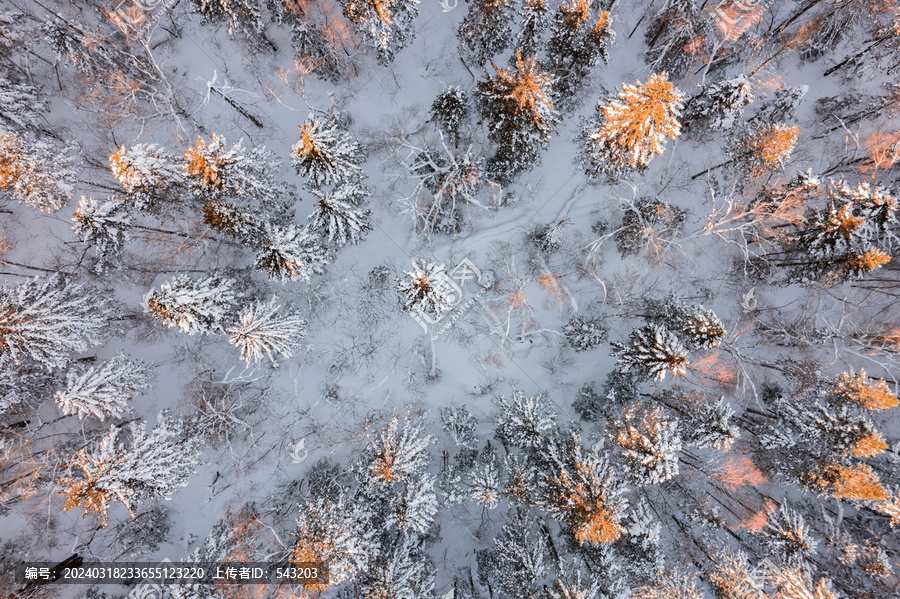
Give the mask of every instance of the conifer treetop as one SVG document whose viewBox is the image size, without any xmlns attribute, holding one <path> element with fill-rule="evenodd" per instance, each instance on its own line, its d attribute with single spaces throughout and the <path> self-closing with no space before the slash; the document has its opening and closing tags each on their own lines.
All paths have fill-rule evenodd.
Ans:
<svg viewBox="0 0 900 599">
<path fill-rule="evenodd" d="M 505 97 L 504 107 L 511 114 L 515 116 L 526 115 L 538 129 L 542 126 L 541 118 L 543 113 L 554 108 L 548 92 L 555 78 L 550 74 L 539 71 L 536 53 L 533 57 L 523 59 L 520 52 L 516 53 L 516 71 L 509 68 L 502 70 L 494 64 L 496 75 L 492 82 L 498 96 Z"/>
</svg>

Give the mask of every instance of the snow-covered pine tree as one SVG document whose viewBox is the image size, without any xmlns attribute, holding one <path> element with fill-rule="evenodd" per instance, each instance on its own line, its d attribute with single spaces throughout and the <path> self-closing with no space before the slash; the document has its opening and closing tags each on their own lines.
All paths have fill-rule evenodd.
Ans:
<svg viewBox="0 0 900 599">
<path fill-rule="evenodd" d="M 370 563 L 366 575 L 361 583 L 356 596 L 360 599 L 387 599 L 392 598 L 415 599 L 431 599 L 435 596 L 434 592 L 436 567 L 426 550 L 424 541 L 418 536 L 407 534 L 400 534 L 389 539 Z"/>
<path fill-rule="evenodd" d="M 502 468 L 502 462 L 495 449 L 489 442 L 478 455 L 471 471 L 468 475 L 469 491 L 470 497 L 477 502 L 489 508 L 497 507 L 501 498 L 503 473 Z"/>
<path fill-rule="evenodd" d="M 804 224 L 797 234 L 794 250 L 808 260 L 797 267 L 797 277 L 811 274 L 816 279 L 846 279 L 852 277 L 861 277 L 889 262 L 896 237 L 893 227 L 897 221 L 897 215 L 900 204 L 890 191 L 864 183 L 852 187 L 844 181 L 831 182 L 828 189 L 828 206 L 821 210 L 811 209 Z"/>
<path fill-rule="evenodd" d="M 217 198 L 225 187 L 225 172 L 227 167 L 235 162 L 242 149 L 240 141 L 228 150 L 225 137 L 214 132 L 208 145 L 199 135 L 195 145 L 187 149 L 184 153 L 183 175 L 195 195 L 207 198 Z"/>
<path fill-rule="evenodd" d="M 549 24 L 551 11 L 544 0 L 523 0 L 520 10 L 522 19 L 519 32 L 516 34 L 514 51 L 525 56 L 533 56 L 543 49 L 541 45 L 541 39 Z"/>
<path fill-rule="evenodd" d="M 435 478 L 423 472 L 415 478 L 396 485 L 390 496 L 388 503 L 387 517 L 384 522 L 384 526 L 391 527 L 395 526 L 405 533 L 414 533 L 425 534 L 430 527 L 438 511 L 438 502 L 434 487 Z"/>
<path fill-rule="evenodd" d="M 714 312 L 698 304 L 689 304 L 673 296 L 666 303 L 660 318 L 661 324 L 666 328 L 677 333 L 689 351 L 701 349 L 710 349 L 718 346 L 727 333 L 721 320 L 716 316 Z"/>
<path fill-rule="evenodd" d="M 433 437 L 422 435 L 422 423 L 395 416 L 390 421 L 371 442 L 365 451 L 361 461 L 360 472 L 363 481 L 373 486 L 386 485 L 400 481 L 415 480 L 425 471 L 429 458 L 427 447 L 434 441 Z"/>
<path fill-rule="evenodd" d="M 444 265 L 430 260 L 412 261 L 413 271 L 403 271 L 407 278 L 400 279 L 397 284 L 397 290 L 400 296 L 401 306 L 404 311 L 416 311 L 425 314 L 434 319 L 438 319 L 461 299 L 456 295 L 456 291 L 450 284 L 448 275 L 444 271 Z"/>
<path fill-rule="evenodd" d="M 617 544 L 618 553 L 623 557 L 624 568 L 634 579 L 641 580 L 653 579 L 666 569 L 666 557 L 663 551 L 661 535 L 662 524 L 655 515 L 645 498 L 638 501 L 631 510 L 628 517 L 627 526 L 628 535 L 621 539 Z"/>
<path fill-rule="evenodd" d="M 652 584 L 639 587 L 632 595 L 632 599 L 704 599 L 703 589 L 697 585 L 695 576 L 678 571 L 665 574 Z"/>
<path fill-rule="evenodd" d="M 626 167 L 639 170 L 645 169 L 655 154 L 662 155 L 667 138 L 673 139 L 681 134 L 680 119 L 683 95 L 667 78 L 667 72 L 651 74 L 645 85 L 637 81 L 633 85 L 623 84 L 617 99 L 598 104 L 596 118 L 588 122 L 582 133 L 583 139 L 582 163 L 588 176 L 597 176 L 603 172 L 614 175 Z"/>
<path fill-rule="evenodd" d="M 239 30 L 249 34 L 258 34 L 262 32 L 264 27 L 262 19 L 262 8 L 260 0 L 192 0 L 197 7 L 198 12 L 211 22 L 223 22 L 227 23 L 229 35 Z"/>
<path fill-rule="evenodd" d="M 608 331 L 603 327 L 601 319 L 588 319 L 581 314 L 575 314 L 563 328 L 562 332 L 571 346 L 578 352 L 590 350 L 605 342 L 608 336 Z"/>
<path fill-rule="evenodd" d="M 772 553 L 776 555 L 780 563 L 795 566 L 805 565 L 807 559 L 815 554 L 818 542 L 811 534 L 811 530 L 800 513 L 783 503 L 780 509 L 773 512 L 769 517 L 761 535 L 764 541 Z"/>
<path fill-rule="evenodd" d="M 298 198 L 294 187 L 281 180 L 281 176 L 285 169 L 283 161 L 263 146 L 248 149 L 244 147 L 242 138 L 232 146 L 228 153 L 232 155 L 231 159 L 222 166 L 221 175 L 225 193 L 233 196 L 236 201 L 261 207 L 272 218 L 279 217 L 287 213 Z"/>
<path fill-rule="evenodd" d="M 519 389 L 514 389 L 511 401 L 507 401 L 501 394 L 496 401 L 499 410 L 495 417 L 496 426 L 495 435 L 504 445 L 524 448 L 539 448 L 544 445 L 549 437 L 557 431 L 556 419 L 557 415 L 551 403 L 545 394 L 538 394 L 529 396 Z"/>
<path fill-rule="evenodd" d="M 611 26 L 610 12 L 602 11 L 595 15 L 586 0 L 571 0 L 571 3 L 562 3 L 557 8 L 547 48 L 547 68 L 555 77 L 553 88 L 553 104 L 562 112 L 575 107 L 578 103 L 580 93 L 590 78 L 591 73 L 601 60 L 608 63 L 610 50 L 615 34 Z"/>
<path fill-rule="evenodd" d="M 478 552 L 478 564 L 479 578 L 488 583 L 492 589 L 496 590 L 502 599 L 512 599 L 538 596 L 540 582 L 552 568 L 546 536 L 540 532 L 545 523 L 530 517 L 527 510 L 520 509 L 512 512 L 508 521 L 494 540 L 494 547 Z"/>
<path fill-rule="evenodd" d="M 465 58 L 478 67 L 482 66 L 508 47 L 513 38 L 512 25 L 514 21 L 515 9 L 511 0 L 473 0 L 469 5 L 468 11 L 461 23 L 457 34 L 461 47 L 461 53 Z"/>
<path fill-rule="evenodd" d="M 322 235 L 339 246 L 343 246 L 348 243 L 359 244 L 367 232 L 372 230 L 369 220 L 370 211 L 358 207 L 364 193 L 358 184 L 345 184 L 338 185 L 335 189 L 324 192 L 313 189 L 313 193 L 317 198 L 317 207 L 308 217 L 311 229 L 320 230 Z"/>
<path fill-rule="evenodd" d="M 307 178 L 312 188 L 320 188 L 325 185 L 344 183 L 352 184 L 357 183 L 365 177 L 361 167 L 366 158 L 362 146 L 357 142 L 352 140 L 349 134 L 340 130 L 336 120 L 332 118 L 315 118 L 311 117 L 300 127 L 301 135 L 300 140 L 291 148 L 291 157 L 298 174 Z"/>
<path fill-rule="evenodd" d="M 838 599 L 839 595 L 834 592 L 831 581 L 825 577 L 819 578 L 818 582 L 813 582 L 811 572 L 806 568 L 785 568 L 777 571 L 769 577 L 772 585 L 778 588 L 776 596 L 788 599 Z"/>
<path fill-rule="evenodd" d="M 457 447 L 473 449 L 478 441 L 475 432 L 477 424 L 477 420 L 465 406 L 456 407 L 454 406 L 447 406 L 440 409 L 440 416 L 443 427 Z"/>
<path fill-rule="evenodd" d="M 72 368 L 66 374 L 66 389 L 56 392 L 56 400 L 64 414 L 77 414 L 81 420 L 87 415 L 103 421 L 108 417 L 115 419 L 132 410 L 128 403 L 147 388 L 152 375 L 150 369 L 141 362 L 127 358 L 124 354 L 120 353 L 107 362 L 87 368 Z"/>
<path fill-rule="evenodd" d="M 678 428 L 678 420 L 668 415 L 659 407 L 648 409 L 639 406 L 625 409 L 621 418 L 611 425 L 611 437 L 620 446 L 626 472 L 630 475 L 634 483 L 639 485 L 658 484 L 670 479 L 679 473 L 679 460 L 678 453 L 681 449 L 682 443 Z"/>
<path fill-rule="evenodd" d="M 749 563 L 745 554 L 740 550 L 733 552 L 729 550 L 723 550 L 715 553 L 710 561 L 712 568 L 706 577 L 717 599 L 765 599 L 769 597 L 757 582 L 757 576 L 754 566 Z"/>
<path fill-rule="evenodd" d="M 80 477 L 60 479 L 66 499 L 64 510 L 83 507 L 86 515 L 92 511 L 100 517 L 100 525 L 105 526 L 108 520 L 111 503 L 115 498 L 122 503 L 134 519 L 139 502 L 158 497 L 168 499 L 177 488 L 186 486 L 199 458 L 199 451 L 195 440 L 182 434 L 181 422 L 164 413 L 159 416 L 157 425 L 149 435 L 144 422 L 130 424 L 131 439 L 128 448 L 120 437 L 120 428 L 112 426 L 99 442 L 77 452 L 73 465 L 81 470 Z"/>
<path fill-rule="evenodd" d="M 147 211 L 160 208 L 157 203 L 161 200 L 170 199 L 171 193 L 180 186 L 183 180 L 182 171 L 175 158 L 159 146 L 151 144 L 135 144 L 126 149 L 124 145 L 109 155 L 110 168 L 114 177 L 119 181 L 130 200 L 138 210 Z"/>
<path fill-rule="evenodd" d="M 414 37 L 413 23 L 418 14 L 419 0 L 340 0 L 344 16 L 354 24 L 359 31 L 368 37 L 372 46 L 376 49 L 378 62 L 382 65 L 388 65 L 397 53 L 405 47 Z"/>
<path fill-rule="evenodd" d="M 686 428 L 687 433 L 685 443 L 703 448 L 710 448 L 728 452 L 736 439 L 740 437 L 740 428 L 729 421 L 735 415 L 731 406 L 722 396 L 716 404 L 709 407 L 706 411 L 690 420 L 690 424 Z"/>
<path fill-rule="evenodd" d="M 775 92 L 774 97 L 771 101 L 760 108 L 751 120 L 753 122 L 765 123 L 782 122 L 794 120 L 797 108 L 808 91 L 808 86 L 803 85 L 795 87 L 786 87 Z"/>
<path fill-rule="evenodd" d="M 38 278 L 10 287 L 0 287 L 0 365 L 22 364 L 27 359 L 35 360 L 48 370 L 61 367 L 67 363 L 70 354 L 83 352 L 100 341 L 101 331 L 110 315 L 109 304 L 101 295 L 92 289 L 72 284 L 67 284 L 60 275 L 44 278 Z"/>
<path fill-rule="evenodd" d="M 799 128 L 795 126 L 789 126 L 783 123 L 760 123 L 736 135 L 727 151 L 731 159 L 730 164 L 742 171 L 748 171 L 753 175 L 759 175 L 783 168 L 786 162 L 795 148 L 799 134 Z"/>
<path fill-rule="evenodd" d="M 198 279 L 192 279 L 186 274 L 176 276 L 147 293 L 144 298 L 144 309 L 168 327 L 177 327 L 187 334 L 206 333 L 222 333 L 234 315 L 238 294 L 234 288 L 234 280 L 214 272 L 212 275 Z"/>
<path fill-rule="evenodd" d="M 433 437 L 422 435 L 422 422 L 395 416 L 370 443 L 354 468 L 362 487 L 362 492 L 373 504 L 380 506 L 384 527 L 396 527 L 405 532 L 413 531 L 424 533 L 430 526 L 437 511 L 437 498 L 433 489 L 434 479 L 426 471 L 430 457 L 426 448 L 434 441 Z"/>
<path fill-rule="evenodd" d="M 264 230 L 264 219 L 255 208 L 239 205 L 220 199 L 207 202 L 202 209 L 205 223 L 216 230 L 236 238 L 241 242 L 252 247 L 258 245 Z"/>
<path fill-rule="evenodd" d="M 435 120 L 442 131 L 448 135 L 455 141 L 459 141 L 460 127 L 468 115 L 469 111 L 469 98 L 467 93 L 459 87 L 451 86 L 440 92 L 432 104 L 430 114 L 431 118 Z"/>
<path fill-rule="evenodd" d="M 269 302 L 257 302 L 240 314 L 238 323 L 226 331 L 231 335 L 229 343 L 240 348 L 241 358 L 248 364 L 261 362 L 266 357 L 273 366 L 277 366 L 277 359 L 291 357 L 295 348 L 306 335 L 307 325 L 298 312 L 290 308 L 285 309 L 277 303 L 277 298 L 273 297 Z"/>
<path fill-rule="evenodd" d="M 40 116 L 47 108 L 47 103 L 38 89 L 27 84 L 15 82 L 0 74 L 0 121 L 8 130 L 33 130 L 38 127 Z"/>
<path fill-rule="evenodd" d="M 627 507 L 627 501 L 606 456 L 594 450 L 585 452 L 577 433 L 553 435 L 546 447 L 544 456 L 549 466 L 540 475 L 540 503 L 554 518 L 563 523 L 579 543 L 596 545 L 613 543 L 626 531 L 620 522 Z"/>
<path fill-rule="evenodd" d="M 550 73 L 542 72 L 537 65 L 537 55 L 525 59 L 517 52 L 515 70 L 508 68 L 502 71 L 494 65 L 495 75 L 478 82 L 477 89 L 479 110 L 488 124 L 488 136 L 497 146 L 497 151 L 488 163 L 489 171 L 495 174 L 500 182 L 507 182 L 539 161 L 541 150 L 545 147 L 559 116 L 551 101 L 554 78 Z"/>
<path fill-rule="evenodd" d="M 685 103 L 684 116 L 684 123 L 692 128 L 706 126 L 719 130 L 727 130 L 731 128 L 736 120 L 743 112 L 744 107 L 752 103 L 755 98 L 750 81 L 743 74 L 732 78 L 701 86 L 695 94 Z"/>
<path fill-rule="evenodd" d="M 312 276 L 322 274 L 328 262 L 328 252 L 316 242 L 308 227 L 298 228 L 294 225 L 283 227 L 267 223 L 256 254 L 254 266 L 264 272 L 266 276 L 283 283 L 294 280 L 309 282 Z"/>
<path fill-rule="evenodd" d="M 102 203 L 98 202 L 90 197 L 82 196 L 79 201 L 79 207 L 74 211 L 72 219 L 74 223 L 72 229 L 77 237 L 96 251 L 101 260 L 98 266 L 101 269 L 118 261 L 123 251 L 125 240 L 129 238 L 128 229 L 132 222 L 132 217 L 123 201 L 115 197 L 111 197 Z"/>
<path fill-rule="evenodd" d="M 28 141 L 14 134 L 0 131 L 0 193 L 5 192 L 11 193 L 19 201 L 43 212 L 53 212 L 65 206 L 70 198 L 80 170 L 77 166 L 79 159 L 76 147 L 72 144 L 66 145 L 54 144 L 38 139 Z"/>
<path fill-rule="evenodd" d="M 667 371 L 676 376 L 685 374 L 688 361 L 688 351 L 676 334 L 659 324 L 650 324 L 633 330 L 626 343 L 613 343 L 612 355 L 618 357 L 616 368 L 623 372 L 632 372 L 647 378 L 664 379 Z"/>
<path fill-rule="evenodd" d="M 300 505 L 300 514 L 297 520 L 297 529 L 290 560 L 296 564 L 325 563 L 329 565 L 328 586 L 336 586 L 347 580 L 352 580 L 367 568 L 377 549 L 373 536 L 376 531 L 369 523 L 373 515 L 364 501 L 355 500 L 342 490 L 336 499 L 320 497 Z"/>
</svg>

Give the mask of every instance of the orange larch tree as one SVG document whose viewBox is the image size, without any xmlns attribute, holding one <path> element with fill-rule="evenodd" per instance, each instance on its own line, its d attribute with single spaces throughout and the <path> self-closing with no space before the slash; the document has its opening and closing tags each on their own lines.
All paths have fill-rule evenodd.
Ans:
<svg viewBox="0 0 900 599">
<path fill-rule="evenodd" d="M 582 162 L 588 175 L 596 176 L 603 172 L 614 174 L 625 168 L 642 170 L 647 167 L 655 154 L 662 155 L 667 138 L 673 139 L 681 134 L 680 117 L 683 95 L 667 78 L 667 73 L 652 74 L 644 85 L 636 81 L 634 85 L 624 84 L 617 99 L 597 105 L 598 118 L 591 122 L 583 132 L 584 144 Z"/>
<path fill-rule="evenodd" d="M 555 518 L 565 524 L 579 542 L 596 545 L 612 543 L 625 533 L 621 520 L 627 507 L 627 501 L 621 495 L 621 489 L 605 456 L 592 451 L 585 453 L 576 434 L 569 437 L 551 439 L 545 451 L 550 470 L 540 476 L 541 504 Z"/>
<path fill-rule="evenodd" d="M 500 69 L 494 64 L 495 75 L 478 82 L 479 108 L 488 125 L 488 136 L 497 146 L 497 152 L 489 162 L 488 169 L 504 182 L 533 165 L 538 159 L 559 117 L 551 101 L 551 92 L 554 81 L 553 75 L 539 70 L 536 54 L 533 58 L 524 58 L 517 53 L 515 68 Z"/>
</svg>

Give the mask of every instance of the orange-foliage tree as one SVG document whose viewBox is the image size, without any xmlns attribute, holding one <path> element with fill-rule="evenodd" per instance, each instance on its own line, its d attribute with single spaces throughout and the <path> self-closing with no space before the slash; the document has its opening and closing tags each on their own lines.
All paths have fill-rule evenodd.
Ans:
<svg viewBox="0 0 900 599">
<path fill-rule="evenodd" d="M 621 495 L 621 488 L 605 457 L 593 451 L 587 452 L 582 448 L 580 439 L 574 433 L 571 437 L 551 439 L 546 450 L 550 470 L 540 476 L 541 504 L 555 518 L 564 523 L 579 542 L 596 545 L 612 543 L 626 532 L 621 521 L 628 503 Z"/>
<path fill-rule="evenodd" d="M 497 146 L 497 152 L 488 163 L 489 170 L 497 174 L 500 179 L 506 181 L 533 165 L 538 159 L 559 117 L 551 101 L 551 90 L 555 78 L 550 74 L 541 71 L 537 63 L 537 56 L 526 58 L 517 53 L 515 67 L 502 70 L 494 65 L 495 75 L 478 82 L 479 109 L 488 123 L 488 136 Z"/>
<path fill-rule="evenodd" d="M 588 175 L 596 176 L 603 172 L 614 174 L 625 168 L 643 170 L 648 166 L 654 155 L 662 155 L 667 138 L 673 139 L 681 134 L 680 114 L 682 106 L 683 93 L 675 88 L 664 73 L 652 74 L 644 85 L 636 81 L 634 85 L 624 84 L 616 99 L 606 103 L 600 103 L 597 108 L 599 115 L 584 131 L 584 147 L 582 162 Z"/>
</svg>

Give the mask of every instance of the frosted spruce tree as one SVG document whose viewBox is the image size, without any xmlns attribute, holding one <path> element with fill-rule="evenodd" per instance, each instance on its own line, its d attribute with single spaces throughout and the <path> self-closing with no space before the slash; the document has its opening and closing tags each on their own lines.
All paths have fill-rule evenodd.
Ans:
<svg viewBox="0 0 900 599">
<path fill-rule="evenodd" d="M 359 587 L 358 595 L 359 599 L 382 599 L 392 597 L 415 599 L 429 599 L 435 596 L 434 592 L 436 567 L 427 552 L 425 542 L 415 535 L 402 534 L 390 538 L 369 565 L 369 568 Z"/>
<path fill-rule="evenodd" d="M 456 144 L 460 136 L 460 128 L 465 120 L 469 113 L 469 97 L 465 91 L 455 86 L 450 86 L 445 90 L 440 92 L 433 102 L 431 108 L 430 115 L 436 122 L 441 130 L 449 136 Z"/>
<path fill-rule="evenodd" d="M 499 504 L 502 494 L 504 473 L 501 459 L 494 447 L 489 442 L 479 453 L 471 470 L 467 475 L 468 493 L 471 499 L 488 508 L 496 508 Z"/>
<path fill-rule="evenodd" d="M 358 30 L 369 39 L 370 44 L 376 49 L 378 62 L 382 65 L 388 65 L 397 53 L 410 43 L 415 33 L 413 23 L 418 14 L 419 0 L 340 0 L 344 16 L 355 25 Z"/>
<path fill-rule="evenodd" d="M 418 311 L 434 319 L 438 319 L 459 301 L 456 290 L 449 284 L 449 279 L 444 270 L 444 265 L 428 260 L 412 260 L 413 271 L 404 271 L 405 278 L 400 279 L 397 284 L 397 290 L 400 296 L 402 310 L 408 311 Z"/>
<path fill-rule="evenodd" d="M 257 208 L 246 206 L 241 206 L 226 200 L 220 200 L 208 201 L 202 208 L 204 222 L 213 229 L 235 238 L 243 244 L 253 247 L 258 247 L 265 228 L 266 220 Z"/>
<path fill-rule="evenodd" d="M 60 275 L 20 283 L 13 287 L 0 286 L 0 365 L 19 365 L 28 360 L 34 360 L 46 369 L 58 368 L 65 365 L 72 353 L 80 353 L 99 343 L 102 330 L 110 316 L 109 304 L 99 293 L 92 289 L 65 282 Z"/>
<path fill-rule="evenodd" d="M 554 78 L 550 73 L 542 72 L 537 65 L 537 56 L 526 58 L 517 53 L 515 67 L 502 70 L 494 66 L 495 74 L 477 83 L 478 106 L 482 116 L 488 123 L 488 138 L 497 145 L 496 153 L 489 161 L 488 170 L 502 182 L 507 182 L 536 163 L 559 117 L 551 101 Z"/>
<path fill-rule="evenodd" d="M 323 236 L 340 247 L 348 243 L 359 244 L 367 232 L 373 230 L 369 223 L 370 211 L 359 208 L 361 199 L 358 186 L 350 185 L 339 185 L 336 189 L 325 192 L 312 191 L 317 198 L 317 207 L 309 216 L 311 229 L 320 231 Z"/>
<path fill-rule="evenodd" d="M 434 478 L 426 472 L 430 458 L 426 448 L 434 441 L 433 437 L 422 434 L 422 423 L 395 416 L 369 444 L 353 468 L 360 485 L 361 494 L 380 512 L 378 518 L 386 528 L 394 528 L 406 533 L 425 533 L 431 525 L 437 512 L 437 499 L 434 489 Z"/>
<path fill-rule="evenodd" d="M 461 54 L 474 65 L 481 67 L 509 46 L 513 38 L 512 25 L 515 14 L 515 8 L 512 4 L 513 0 L 472 0 L 469 4 L 468 12 L 461 23 L 457 33 L 461 48 Z"/>
<path fill-rule="evenodd" d="M 729 130 L 734 124 L 736 119 L 740 117 L 745 107 L 753 102 L 755 98 L 750 81 L 744 74 L 732 78 L 700 86 L 699 90 L 685 103 L 684 116 L 685 124 L 693 128 L 708 127 L 718 130 Z"/>
<path fill-rule="evenodd" d="M 543 49 L 541 45 L 543 35 L 550 23 L 551 11 L 544 0 L 522 0 L 520 11 L 522 16 L 520 28 L 515 37 L 514 49 L 516 53 L 526 56 L 533 56 Z"/>
<path fill-rule="evenodd" d="M 374 537 L 376 529 L 369 524 L 373 515 L 365 503 L 340 490 L 336 498 L 316 497 L 307 502 L 301 503 L 290 561 L 298 565 L 316 562 L 329 563 L 328 586 L 336 586 L 347 580 L 352 580 L 366 570 L 378 547 Z"/>
<path fill-rule="evenodd" d="M 496 428 L 495 433 L 498 439 L 506 445 L 522 448 L 538 448 L 544 445 L 550 435 L 556 431 L 556 413 L 549 399 L 543 394 L 529 396 L 519 389 L 514 389 L 511 400 L 507 401 L 504 396 L 499 396 L 497 400 L 498 412 L 495 417 Z"/>
<path fill-rule="evenodd" d="M 740 437 L 740 428 L 730 420 L 735 414 L 730 404 L 722 396 L 717 403 L 707 408 L 705 412 L 694 416 L 686 427 L 686 434 L 685 443 L 699 447 L 727 451 L 732 447 L 735 440 Z"/>
<path fill-rule="evenodd" d="M 41 115 L 47 108 L 47 102 L 38 89 L 25 83 L 15 82 L 4 76 L 0 75 L 0 122 L 6 129 L 19 131 L 39 129 Z"/>
<path fill-rule="evenodd" d="M 686 367 L 688 363 L 688 351 L 676 334 L 659 324 L 651 324 L 633 330 L 626 343 L 613 343 L 613 355 L 618 357 L 616 368 L 622 372 L 631 373 L 648 378 L 664 379 L 669 372 L 676 376 L 686 374 Z"/>
<path fill-rule="evenodd" d="M 149 386 L 151 371 L 143 363 L 128 358 L 120 353 L 107 362 L 86 369 L 73 367 L 66 374 L 66 387 L 56 393 L 56 402 L 65 414 L 77 414 L 80 419 L 90 416 L 104 422 L 108 418 L 116 419 L 131 411 L 130 402 Z"/>
<path fill-rule="evenodd" d="M 781 563 L 793 566 L 805 566 L 807 559 L 815 555 L 818 542 L 812 534 L 812 530 L 806 523 L 801 513 L 789 507 L 783 503 L 780 508 L 771 514 L 761 535 L 764 542 Z"/>
<path fill-rule="evenodd" d="M 158 289 L 151 290 L 144 298 L 144 308 L 149 314 L 158 319 L 167 327 L 176 327 L 190 335 L 198 333 L 222 333 L 233 317 L 238 294 L 234 288 L 234 280 L 217 273 L 208 276 L 198 279 L 192 279 L 186 274 L 179 275 L 161 284 Z"/>
<path fill-rule="evenodd" d="M 590 78 L 592 71 L 601 61 L 608 63 L 611 48 L 615 35 L 612 29 L 610 13 L 604 10 L 596 14 L 589 8 L 587 0 L 573 0 L 558 5 L 547 47 L 546 67 L 555 77 L 553 88 L 554 105 L 561 111 L 566 111 L 577 105 L 580 93 Z"/>
<path fill-rule="evenodd" d="M 357 184 L 365 177 L 361 167 L 366 157 L 361 145 L 340 129 L 334 119 L 324 117 L 316 119 L 311 117 L 300 127 L 301 135 L 300 140 L 291 148 L 291 157 L 298 174 L 308 179 L 309 185 L 315 189 L 326 185 L 343 183 L 348 184 Z"/>
<path fill-rule="evenodd" d="M 156 427 L 148 434 L 144 422 L 130 424 L 130 438 L 127 446 L 120 436 L 121 428 L 112 426 L 99 442 L 77 452 L 73 459 L 73 468 L 81 470 L 80 475 L 72 478 L 64 478 L 59 481 L 64 487 L 61 493 L 66 496 L 65 510 L 84 507 L 85 515 L 92 512 L 99 516 L 101 528 L 107 524 L 112 501 L 117 500 L 125 506 L 132 518 L 137 514 L 138 503 L 158 497 L 170 498 L 176 489 L 186 486 L 199 458 L 198 448 L 194 440 L 182 434 L 180 421 L 161 413 Z"/>
<path fill-rule="evenodd" d="M 65 145 L 47 142 L 39 139 L 28 140 L 15 134 L 0 132 L 0 194 L 9 193 L 18 200 L 42 212 L 53 212 L 65 206 L 71 197 L 80 170 L 77 166 L 79 159 L 76 148 L 73 144 Z"/>
<path fill-rule="evenodd" d="M 157 145 L 151 144 L 136 144 L 127 148 L 123 145 L 109 156 L 110 169 L 123 188 L 129 201 L 140 211 L 155 211 L 161 209 L 160 202 L 170 204 L 177 201 L 175 196 L 183 181 L 181 166 L 176 158 Z"/>
<path fill-rule="evenodd" d="M 727 334 L 724 325 L 714 312 L 698 304 L 689 304 L 673 296 L 665 304 L 658 320 L 666 328 L 676 333 L 683 342 L 689 351 L 714 348 L 718 346 Z"/>
<path fill-rule="evenodd" d="M 579 313 L 571 318 L 567 324 L 562 329 L 563 334 L 568 342 L 576 351 L 580 352 L 590 350 L 605 342 L 608 336 L 608 332 L 599 319 L 588 319 Z"/>
<path fill-rule="evenodd" d="M 197 7 L 198 12 L 212 23 L 223 22 L 227 24 L 228 33 L 232 34 L 237 31 L 242 31 L 249 34 L 258 34 L 263 31 L 264 25 L 262 18 L 262 5 L 261 0 L 192 0 Z"/>
<path fill-rule="evenodd" d="M 227 331 L 231 336 L 228 342 L 240 349 L 241 357 L 248 365 L 259 362 L 266 358 L 275 367 L 279 358 L 290 358 L 296 348 L 305 336 L 307 329 L 306 323 L 294 309 L 280 306 L 274 296 L 269 302 L 259 302 L 249 307 L 239 315 L 238 323 Z"/>
<path fill-rule="evenodd" d="M 583 149 L 582 162 L 588 176 L 598 176 L 601 172 L 614 176 L 627 169 L 645 170 L 655 154 L 662 155 L 667 138 L 673 139 L 681 134 L 680 120 L 683 95 L 668 79 L 666 72 L 650 75 L 646 83 L 623 84 L 617 99 L 597 105 L 598 117 L 588 122 L 583 131 Z"/>
<path fill-rule="evenodd" d="M 102 271 L 109 266 L 118 264 L 124 249 L 124 244 L 129 236 L 129 228 L 133 223 L 132 216 L 128 210 L 126 204 L 118 198 L 112 197 L 101 203 L 90 197 L 82 196 L 79 201 L 79 206 L 74 212 L 72 218 L 74 223 L 72 229 L 78 238 L 92 248 L 99 256 L 98 270 Z"/>
<path fill-rule="evenodd" d="M 620 452 L 627 472 L 634 483 L 639 485 L 658 484 L 670 479 L 679 473 L 679 460 L 678 456 L 682 443 L 678 428 L 678 420 L 665 414 L 660 408 L 642 409 L 638 406 L 623 411 L 622 417 L 613 423 L 611 435 L 620 448 Z"/>
<path fill-rule="evenodd" d="M 539 596 L 540 583 L 552 569 L 552 563 L 545 535 L 539 532 L 547 526 L 541 519 L 532 516 L 525 510 L 510 511 L 508 520 L 493 540 L 493 547 L 476 552 L 479 578 L 488 583 L 494 592 L 504 599 Z"/>
<path fill-rule="evenodd" d="M 266 223 L 263 235 L 258 246 L 254 266 L 268 277 L 283 283 L 295 280 L 309 282 L 312 276 L 322 274 L 328 262 L 328 255 L 325 249 L 318 244 L 308 227 L 298 228 L 294 225 L 283 227 Z"/>
<path fill-rule="evenodd" d="M 194 194 L 203 201 L 215 201 L 226 196 L 243 206 L 258 206 L 277 217 L 284 214 L 297 199 L 296 195 L 287 184 L 279 180 L 283 165 L 274 155 L 263 147 L 248 149 L 243 146 L 243 139 L 228 147 L 224 136 L 213 133 L 208 144 L 198 136 L 196 144 L 185 151 L 182 174 Z"/>
</svg>

